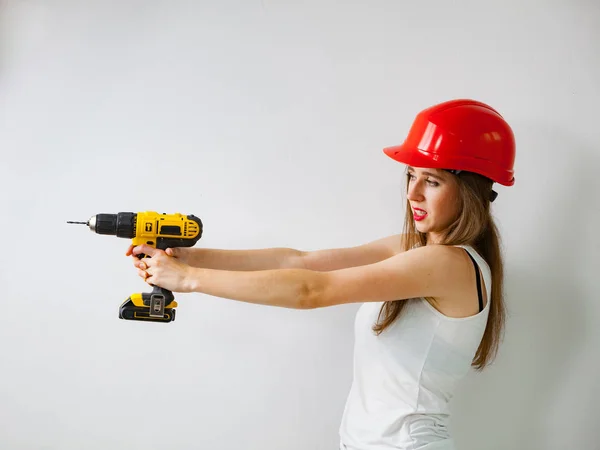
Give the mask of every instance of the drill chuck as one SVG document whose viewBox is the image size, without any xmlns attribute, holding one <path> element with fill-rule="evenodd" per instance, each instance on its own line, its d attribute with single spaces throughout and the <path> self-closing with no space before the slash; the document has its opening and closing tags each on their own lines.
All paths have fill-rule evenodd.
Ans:
<svg viewBox="0 0 600 450">
<path fill-rule="evenodd" d="M 131 238 L 135 237 L 136 218 L 137 214 L 128 212 L 121 212 L 117 214 L 98 214 L 92 217 L 87 223 L 90 229 L 98 234 L 113 235 L 124 238 Z"/>
</svg>

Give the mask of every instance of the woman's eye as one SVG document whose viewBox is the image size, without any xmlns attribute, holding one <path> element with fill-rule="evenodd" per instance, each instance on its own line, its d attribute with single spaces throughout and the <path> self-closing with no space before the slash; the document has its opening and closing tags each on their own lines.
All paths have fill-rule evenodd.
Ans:
<svg viewBox="0 0 600 450">
<path fill-rule="evenodd" d="M 436 187 L 440 185 L 438 182 L 433 180 L 427 179 L 426 181 L 428 184 L 429 185 L 433 187 Z M 414 174 L 408 173 L 407 174 L 407 179 L 408 177 L 409 181 L 412 181 L 416 179 L 416 177 Z"/>
</svg>

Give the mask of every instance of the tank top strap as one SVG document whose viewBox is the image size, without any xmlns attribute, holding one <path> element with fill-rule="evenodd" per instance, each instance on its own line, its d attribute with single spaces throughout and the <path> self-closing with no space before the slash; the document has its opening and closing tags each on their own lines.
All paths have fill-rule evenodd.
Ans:
<svg viewBox="0 0 600 450">
<path fill-rule="evenodd" d="M 474 265 L 476 273 L 477 284 L 480 308 L 480 312 L 483 308 L 483 304 L 482 291 L 484 287 L 487 293 L 488 305 L 491 299 L 491 269 L 483 257 L 470 245 L 456 245 L 456 247 L 464 248 Z M 484 286 L 481 286 L 481 280 L 479 274 L 480 272 L 483 278 Z"/>
</svg>

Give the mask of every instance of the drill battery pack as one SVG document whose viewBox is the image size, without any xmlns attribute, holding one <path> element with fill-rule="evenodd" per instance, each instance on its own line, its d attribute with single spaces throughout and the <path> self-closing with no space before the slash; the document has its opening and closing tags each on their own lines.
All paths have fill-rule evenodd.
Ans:
<svg viewBox="0 0 600 450">
<path fill-rule="evenodd" d="M 126 320 L 134 320 L 150 322 L 159 322 L 168 323 L 175 320 L 177 303 L 174 299 L 173 295 L 170 291 L 162 289 L 158 287 L 154 287 L 153 291 L 149 293 L 137 293 L 130 296 L 119 308 L 119 318 Z"/>
</svg>

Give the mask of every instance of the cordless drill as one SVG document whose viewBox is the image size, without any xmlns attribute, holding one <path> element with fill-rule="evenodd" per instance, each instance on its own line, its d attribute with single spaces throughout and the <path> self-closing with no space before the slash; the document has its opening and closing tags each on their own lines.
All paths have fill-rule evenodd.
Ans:
<svg viewBox="0 0 600 450">
<path fill-rule="evenodd" d="M 193 247 L 202 236 L 203 226 L 201 220 L 193 215 L 169 214 L 147 211 L 138 213 L 128 212 L 120 212 L 116 214 L 98 214 L 92 217 L 86 222 L 66 222 L 73 224 L 83 224 L 88 226 L 90 230 L 99 234 L 112 235 L 119 237 L 132 239 L 132 245 L 136 246 L 144 244 L 163 250 L 175 247 Z M 119 307 L 119 318 L 127 320 L 135 320 L 167 323 L 174 320 L 177 306 L 172 292 L 154 285 L 151 293 L 134 293 Z M 147 255 L 141 254 L 137 258 L 143 258 Z"/>
</svg>

